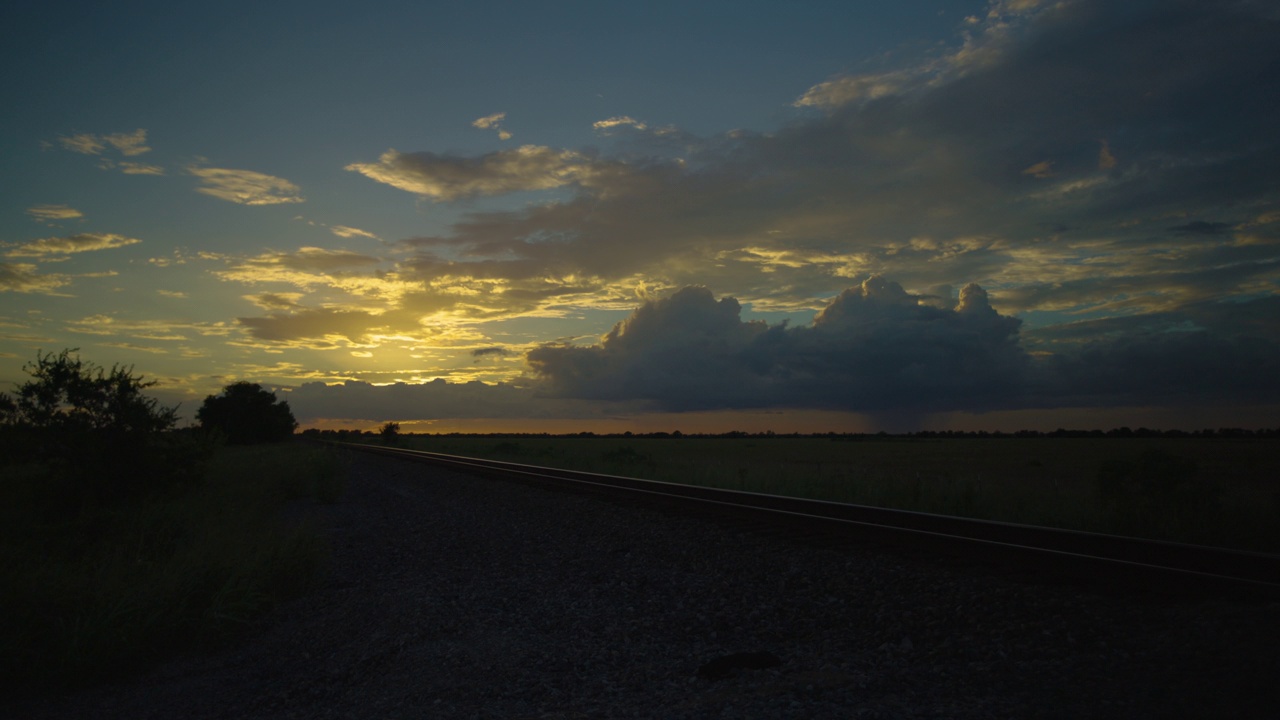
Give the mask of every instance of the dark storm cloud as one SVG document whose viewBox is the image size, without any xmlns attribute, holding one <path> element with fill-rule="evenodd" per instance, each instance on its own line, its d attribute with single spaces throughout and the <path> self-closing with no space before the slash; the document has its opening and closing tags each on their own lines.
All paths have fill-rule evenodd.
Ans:
<svg viewBox="0 0 1280 720">
<path fill-rule="evenodd" d="M 973 284 L 965 288 L 954 311 L 923 304 L 896 284 L 876 276 L 834 298 L 809 328 L 741 321 L 739 303 L 731 297 L 717 301 L 706 288 L 687 287 L 664 299 L 647 302 L 594 347 L 544 346 L 528 352 L 528 362 L 556 393 L 566 396 L 616 400 L 647 399 L 671 410 L 784 406 L 878 412 L 892 408 L 930 410 L 999 404 L 1017 388 L 1027 360 L 1015 341 L 1020 321 L 999 315 L 990 307 L 985 292 Z"/>
<path fill-rule="evenodd" d="M 907 293 L 899 284 L 875 276 L 835 297 L 807 328 L 741 321 L 739 303 L 731 297 L 717 300 L 705 288 L 687 287 L 667 298 L 646 302 L 593 347 L 549 345 L 531 350 L 526 358 L 554 396 L 602 400 L 646 400 L 668 410 L 782 407 L 869 412 L 926 413 L 960 409 L 974 410 L 1280 399 L 1280 383 L 1272 369 L 1280 351 L 1280 333 L 1259 336 L 1252 332 L 1280 302 L 1272 298 L 1228 305 L 1207 303 L 1178 312 L 1086 322 L 1036 333 L 1036 357 L 1022 346 L 1019 320 L 994 311 L 985 290 L 970 283 L 950 308 L 942 308 L 932 299 Z M 1207 331 L 1196 322 L 1209 322 L 1229 330 Z M 1218 322 L 1223 314 L 1239 316 L 1236 323 Z"/>
<path fill-rule="evenodd" d="M 1264 403 L 1280 401 L 1280 381 L 1273 370 L 1280 355 L 1280 345 L 1273 338 L 1233 335 L 1202 329 L 1169 329 L 1160 331 L 1137 332 L 1091 340 L 1078 349 L 1048 358 L 1042 371 L 1046 401 L 1053 405 L 1100 406 L 1137 405 L 1175 406 L 1209 402 Z"/>
</svg>

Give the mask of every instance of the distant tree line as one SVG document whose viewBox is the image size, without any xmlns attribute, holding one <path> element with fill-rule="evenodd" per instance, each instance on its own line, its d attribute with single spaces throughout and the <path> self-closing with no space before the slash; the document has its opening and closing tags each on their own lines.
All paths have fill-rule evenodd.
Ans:
<svg viewBox="0 0 1280 720">
<path fill-rule="evenodd" d="M 1098 438 L 1190 438 L 1213 439 L 1280 439 L 1280 427 L 1256 429 L 1236 428 L 1211 428 L 1189 431 L 1177 429 L 1166 430 L 1141 427 L 1134 429 L 1126 426 L 1107 430 L 1058 429 L 1051 431 L 1023 430 L 1010 432 L 998 431 L 921 431 L 902 433 L 879 432 L 875 433 L 789 433 L 732 431 L 721 433 L 684 433 L 680 431 L 639 433 L 596 433 L 587 431 L 575 433 L 433 433 L 443 437 L 524 438 L 687 439 L 727 439 L 740 438 L 763 439 L 801 438 L 843 441 L 955 439 Z M 303 431 L 302 435 L 309 438 L 342 441 L 356 441 L 361 439 L 379 437 L 389 442 L 401 434 L 399 423 L 391 422 L 374 431 L 353 429 L 325 430 L 311 428 Z"/>
</svg>

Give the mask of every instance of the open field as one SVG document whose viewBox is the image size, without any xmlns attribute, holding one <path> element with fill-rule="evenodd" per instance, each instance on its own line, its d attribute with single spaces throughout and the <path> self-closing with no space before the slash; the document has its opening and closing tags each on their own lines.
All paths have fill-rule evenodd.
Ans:
<svg viewBox="0 0 1280 720">
<path fill-rule="evenodd" d="M 36 499 L 57 476 L 40 464 L 0 467 L 0 569 L 5 583 L 0 589 L 0 670 L 11 687 L 34 693 L 65 689 L 115 677 L 174 654 L 216 644 L 235 635 L 284 598 L 296 595 L 312 585 L 328 552 L 318 531 L 304 523 L 285 521 L 284 510 L 289 501 L 330 502 L 338 498 L 344 478 L 339 455 L 325 448 L 299 443 L 220 448 L 209 458 L 199 483 L 165 494 L 86 509 L 69 516 L 43 514 Z"/>
<path fill-rule="evenodd" d="M 962 439 L 765 437 L 725 438 L 688 438 L 411 435 L 396 439 L 400 447 L 668 481 L 938 513 L 1275 552 L 1280 550 L 1280 440 L 1203 438 L 966 438 Z"/>
</svg>

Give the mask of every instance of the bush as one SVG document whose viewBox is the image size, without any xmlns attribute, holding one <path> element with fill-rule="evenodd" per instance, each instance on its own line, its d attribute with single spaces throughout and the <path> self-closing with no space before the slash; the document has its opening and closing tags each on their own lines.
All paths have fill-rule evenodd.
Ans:
<svg viewBox="0 0 1280 720">
<path fill-rule="evenodd" d="M 396 422 L 390 421 L 382 425 L 379 431 L 381 437 L 384 444 L 391 445 L 397 444 L 400 436 L 400 425 Z"/>
<path fill-rule="evenodd" d="M 23 367 L 33 379 L 18 387 L 14 397 L 0 392 L 0 464 L 10 468 L 26 466 L 19 474 L 35 484 L 30 490 L 39 510 L 60 515 L 92 504 L 109 503 L 167 489 L 172 485 L 199 475 L 198 461 L 207 455 L 206 448 L 174 433 L 177 409 L 163 407 L 141 391 L 157 384 L 134 375 L 132 367 L 114 366 L 108 370 L 80 358 L 74 349 L 38 355 L 36 361 Z"/>
<path fill-rule="evenodd" d="M 220 433 L 230 444 L 251 444 L 277 442 L 289 439 L 298 425 L 286 401 L 278 401 L 275 394 L 262 388 L 259 384 L 241 381 L 226 386 L 219 396 L 210 395 L 206 397 L 196 416 L 202 427 Z"/>
</svg>

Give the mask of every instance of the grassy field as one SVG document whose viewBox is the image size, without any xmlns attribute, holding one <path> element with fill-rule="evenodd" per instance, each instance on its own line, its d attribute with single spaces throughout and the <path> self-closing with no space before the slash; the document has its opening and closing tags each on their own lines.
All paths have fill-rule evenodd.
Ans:
<svg viewBox="0 0 1280 720">
<path fill-rule="evenodd" d="M 116 677 L 173 654 L 215 645 L 242 631 L 275 604 L 308 589 L 320 574 L 327 551 L 319 533 L 307 524 L 286 521 L 282 512 L 290 501 L 331 502 L 341 493 L 343 476 L 338 454 L 324 448 L 300 443 L 220 448 L 208 462 L 203 481 L 181 491 L 50 520 L 24 506 L 33 484 L 42 482 L 41 467 L 6 467 L 0 476 L 0 564 L 4 584 L 0 591 L 0 670 L 9 686 L 33 693 L 56 691 Z"/>
<path fill-rule="evenodd" d="M 968 438 L 964 439 L 752 437 L 744 438 L 499 437 L 411 435 L 396 440 L 402 447 L 644 478 L 980 518 L 1277 552 L 1280 546 L 1280 439 L 1139 438 Z"/>
</svg>

